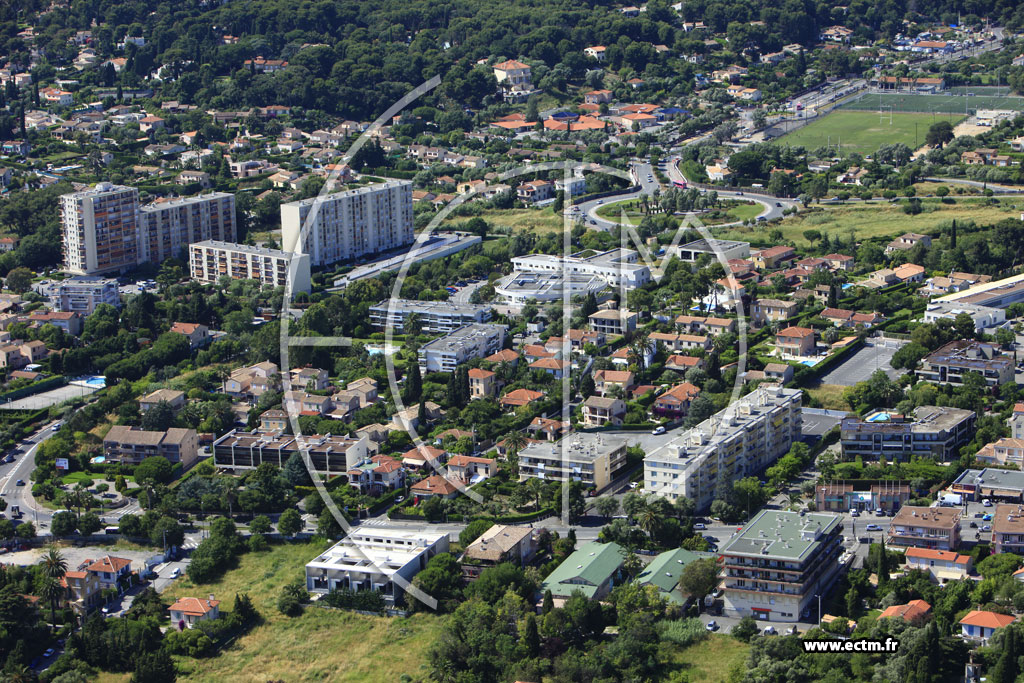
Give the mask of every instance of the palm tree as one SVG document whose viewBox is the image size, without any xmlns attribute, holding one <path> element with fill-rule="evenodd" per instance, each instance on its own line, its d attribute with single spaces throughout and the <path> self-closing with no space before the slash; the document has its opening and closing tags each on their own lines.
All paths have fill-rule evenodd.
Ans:
<svg viewBox="0 0 1024 683">
<path fill-rule="evenodd" d="M 627 354 L 630 362 L 636 364 L 641 370 L 646 369 L 646 357 L 653 349 L 654 345 L 647 332 L 639 332 L 633 339 L 629 345 Z"/>
<path fill-rule="evenodd" d="M 636 516 L 638 526 L 650 537 L 660 521 L 660 517 L 656 508 L 650 505 L 645 505 Z"/>
<path fill-rule="evenodd" d="M 506 451 L 507 455 L 516 454 L 528 444 L 525 436 L 521 431 L 517 430 L 512 432 L 504 439 Z"/>
<path fill-rule="evenodd" d="M 40 597 L 50 602 L 51 610 L 51 627 L 56 629 L 55 613 L 57 602 L 63 597 L 64 591 L 61 581 L 67 572 L 68 566 L 67 561 L 56 546 L 49 545 L 41 560 L 44 578 L 40 587 Z"/>
<path fill-rule="evenodd" d="M 40 579 L 39 590 L 40 598 L 50 604 L 51 610 L 51 630 L 56 630 L 56 618 L 55 616 L 56 606 L 63 596 L 65 591 L 59 579 L 45 575 Z"/>
</svg>

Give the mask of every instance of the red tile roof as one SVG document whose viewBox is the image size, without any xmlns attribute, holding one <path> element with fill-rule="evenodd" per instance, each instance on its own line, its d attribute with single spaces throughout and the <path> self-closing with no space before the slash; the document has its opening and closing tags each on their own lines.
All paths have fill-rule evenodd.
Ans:
<svg viewBox="0 0 1024 683">
<path fill-rule="evenodd" d="M 985 628 L 996 629 L 1004 627 L 1014 622 L 1016 618 L 1014 616 L 979 610 L 973 610 L 960 620 L 960 624 L 976 626 Z"/>
<path fill-rule="evenodd" d="M 220 604 L 220 600 L 213 600 L 188 597 L 184 597 L 178 599 L 174 604 L 170 606 L 169 610 L 181 612 L 185 614 L 202 616 L 208 613 Z"/>
</svg>

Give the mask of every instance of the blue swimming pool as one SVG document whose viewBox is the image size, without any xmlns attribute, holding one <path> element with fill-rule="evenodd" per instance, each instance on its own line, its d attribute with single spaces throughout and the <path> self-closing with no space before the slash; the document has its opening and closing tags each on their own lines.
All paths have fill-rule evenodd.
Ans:
<svg viewBox="0 0 1024 683">
<path fill-rule="evenodd" d="M 800 363 L 806 366 L 810 367 L 814 367 L 819 361 L 818 359 L 808 359 L 810 360 L 806 360 L 800 361 Z"/>
<path fill-rule="evenodd" d="M 866 421 L 871 422 L 886 422 L 890 421 L 891 417 L 889 413 L 885 412 L 878 412 L 866 418 Z"/>
<path fill-rule="evenodd" d="M 105 377 L 103 376 L 92 376 L 84 379 L 83 382 L 87 385 L 91 387 L 104 388 L 106 384 Z"/>
</svg>

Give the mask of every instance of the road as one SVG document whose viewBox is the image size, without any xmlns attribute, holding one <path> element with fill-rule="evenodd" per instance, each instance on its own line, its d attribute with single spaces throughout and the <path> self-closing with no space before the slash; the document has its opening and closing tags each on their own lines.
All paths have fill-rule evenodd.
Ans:
<svg viewBox="0 0 1024 683">
<path fill-rule="evenodd" d="M 19 505 L 23 514 L 22 521 L 30 521 L 34 523 L 39 535 L 48 534 L 48 527 L 53 511 L 37 504 L 31 493 L 30 473 L 35 469 L 35 454 L 39 445 L 55 433 L 52 428 L 57 422 L 51 422 L 20 444 L 18 448 L 28 448 L 23 452 L 17 453 L 15 462 L 0 468 L 2 475 L 0 482 L 0 494 L 10 506 Z M 25 483 L 21 486 L 16 485 L 19 480 Z"/>
<path fill-rule="evenodd" d="M 756 219 L 770 220 L 781 219 L 785 210 L 789 209 L 800 209 L 799 202 L 792 199 L 778 198 L 771 195 L 743 190 L 737 191 L 725 190 L 714 187 L 691 183 L 687 183 L 701 189 L 714 189 L 720 198 L 752 201 L 762 205 L 763 210 Z M 679 157 L 673 157 L 667 166 L 669 179 L 674 182 L 686 180 L 678 167 Z M 740 222 L 716 225 L 715 228 L 736 225 Z"/>
<path fill-rule="evenodd" d="M 923 180 L 933 182 L 964 185 L 980 189 L 990 189 L 994 192 L 1009 194 L 1018 194 L 1022 192 L 1021 188 L 997 184 L 998 183 L 991 183 L 966 179 L 955 178 L 927 177 Z"/>
</svg>

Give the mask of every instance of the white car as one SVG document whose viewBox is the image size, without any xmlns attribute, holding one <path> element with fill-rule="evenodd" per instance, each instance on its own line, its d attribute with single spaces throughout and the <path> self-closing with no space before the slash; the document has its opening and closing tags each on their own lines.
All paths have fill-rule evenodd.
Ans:
<svg viewBox="0 0 1024 683">
<path fill-rule="evenodd" d="M 706 525 L 702 523 L 697 523 L 693 525 L 693 529 L 698 531 L 702 531 L 707 529 Z"/>
<path fill-rule="evenodd" d="M 664 426 L 658 426 L 652 431 L 652 435 L 660 435 L 665 434 L 666 430 Z"/>
<path fill-rule="evenodd" d="M 992 507 L 993 504 L 992 504 L 991 500 L 987 499 L 982 500 L 982 505 L 985 507 Z"/>
<path fill-rule="evenodd" d="M 852 516 L 850 517 L 859 517 L 860 515 L 858 511 L 856 510 L 851 510 L 849 514 Z"/>
<path fill-rule="evenodd" d="M 777 633 L 776 629 L 772 626 L 768 626 L 763 630 L 763 634 L 767 636 L 768 635 L 776 635 Z"/>
<path fill-rule="evenodd" d="M 874 524 L 868 524 L 866 528 L 868 532 L 869 531 L 881 531 L 882 529 L 880 525 Z"/>
<path fill-rule="evenodd" d="M 170 575 L 171 578 L 177 578 L 180 576 L 181 572 L 180 568 L 176 567 L 172 570 L 172 571 Z"/>
<path fill-rule="evenodd" d="M 717 631 L 719 627 L 715 620 L 710 620 L 706 625 L 706 631 L 712 632 Z"/>
</svg>

